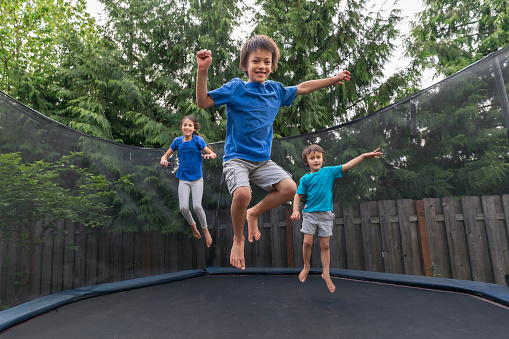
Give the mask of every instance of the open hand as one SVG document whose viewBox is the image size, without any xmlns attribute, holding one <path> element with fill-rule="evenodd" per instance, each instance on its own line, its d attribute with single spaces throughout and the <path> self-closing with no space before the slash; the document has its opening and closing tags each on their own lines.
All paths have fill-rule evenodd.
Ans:
<svg viewBox="0 0 509 339">
<path fill-rule="evenodd" d="M 350 79 L 350 72 L 346 70 L 343 70 L 334 77 L 336 80 L 337 81 L 336 84 L 340 84 L 340 85 L 344 84 L 344 81 L 348 82 Z"/>
</svg>

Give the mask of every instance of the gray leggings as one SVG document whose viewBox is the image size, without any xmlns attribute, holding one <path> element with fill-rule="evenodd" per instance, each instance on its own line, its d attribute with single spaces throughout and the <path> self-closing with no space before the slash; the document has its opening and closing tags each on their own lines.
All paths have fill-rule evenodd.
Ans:
<svg viewBox="0 0 509 339">
<path fill-rule="evenodd" d="M 197 215 L 202 229 L 207 229 L 207 222 L 205 213 L 203 207 L 201 206 L 201 202 L 203 194 L 203 178 L 193 181 L 179 180 L 179 184 L 178 191 L 180 210 L 188 223 L 192 226 L 195 222 L 189 208 L 189 200 L 190 194 L 192 194 L 193 208 L 194 211 Z"/>
</svg>

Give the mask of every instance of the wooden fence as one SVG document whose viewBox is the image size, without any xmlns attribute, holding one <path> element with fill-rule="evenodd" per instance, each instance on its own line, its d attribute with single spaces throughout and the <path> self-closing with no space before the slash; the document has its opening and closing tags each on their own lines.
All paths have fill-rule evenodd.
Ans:
<svg viewBox="0 0 509 339">
<path fill-rule="evenodd" d="M 331 267 L 338 268 L 462 279 L 504 284 L 504 275 L 509 273 L 509 195 L 497 196 L 467 197 L 458 200 L 453 198 L 362 202 L 354 206 L 335 205 L 336 224 L 330 241 Z M 57 230 L 48 232 L 43 244 L 38 246 L 29 287 L 24 292 L 18 302 L 23 302 L 42 296 L 73 288 L 197 268 L 205 268 L 207 259 L 211 257 L 211 249 L 207 249 L 203 240 L 196 240 L 185 234 L 167 236 L 154 232 L 113 234 L 61 220 Z M 302 267 L 302 235 L 299 222 L 290 221 L 291 208 L 286 205 L 273 209 L 260 216 L 259 225 L 263 237 L 255 243 L 245 243 L 246 267 Z M 25 249 L 5 239 L 0 239 L 0 306 L 13 306 L 14 297 L 19 290 L 26 262 Z M 229 266 L 229 254 L 232 243 L 233 232 L 229 210 L 219 210 L 214 266 Z M 320 267 L 320 248 L 316 236 L 311 259 L 313 267 Z M 214 224 L 215 211 L 206 211 L 210 225 Z"/>
</svg>

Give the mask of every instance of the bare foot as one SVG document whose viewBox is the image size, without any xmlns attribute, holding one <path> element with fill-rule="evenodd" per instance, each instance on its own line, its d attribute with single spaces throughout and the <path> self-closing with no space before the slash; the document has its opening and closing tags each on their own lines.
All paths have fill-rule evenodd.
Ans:
<svg viewBox="0 0 509 339">
<path fill-rule="evenodd" d="M 301 271 L 299 275 L 299 279 L 301 282 L 305 282 L 307 278 L 308 274 L 310 270 L 310 267 L 307 267 L 305 266 L 302 271 Z"/>
<path fill-rule="evenodd" d="M 335 290 L 335 286 L 332 281 L 329 274 L 322 273 L 322 279 L 326 282 L 327 286 L 332 294 Z"/>
<path fill-rule="evenodd" d="M 258 218 L 250 215 L 250 213 L 248 209 L 246 219 L 248 223 L 248 241 L 253 243 L 253 239 L 257 241 L 260 239 L 261 235 L 258 228 Z"/>
<path fill-rule="evenodd" d="M 191 225 L 192 232 L 194 237 L 198 239 L 202 238 L 201 237 L 201 236 L 196 226 L 196 223 L 192 224 L 194 225 Z"/>
<path fill-rule="evenodd" d="M 230 257 L 230 264 L 233 266 L 242 270 L 245 270 L 244 246 L 244 239 L 237 241 L 235 237 L 234 236 Z"/>
<path fill-rule="evenodd" d="M 208 229 L 203 229 L 204 237 L 205 235 L 206 245 L 208 247 L 210 247 L 212 243 L 212 238 Z"/>
</svg>

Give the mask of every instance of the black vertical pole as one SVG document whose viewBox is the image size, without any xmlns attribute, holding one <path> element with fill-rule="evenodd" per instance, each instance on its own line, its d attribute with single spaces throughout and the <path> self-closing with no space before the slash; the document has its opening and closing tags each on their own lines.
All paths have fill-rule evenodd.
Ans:
<svg viewBox="0 0 509 339">
<path fill-rule="evenodd" d="M 502 110 L 505 118 L 507 134 L 509 139 L 509 101 L 500 65 L 499 61 L 498 56 L 494 58 L 493 66 L 496 83 L 500 99 L 501 105 Z"/>
</svg>

